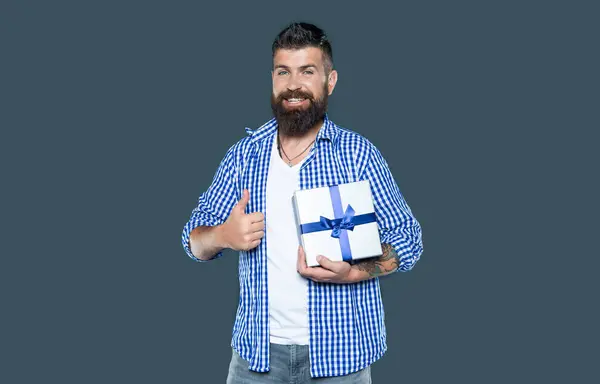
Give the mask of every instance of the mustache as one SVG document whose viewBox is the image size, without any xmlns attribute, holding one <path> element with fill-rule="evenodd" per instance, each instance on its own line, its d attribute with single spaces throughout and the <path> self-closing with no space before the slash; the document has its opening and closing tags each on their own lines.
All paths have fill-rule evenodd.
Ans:
<svg viewBox="0 0 600 384">
<path fill-rule="evenodd" d="M 302 98 L 307 99 L 311 101 L 314 101 L 313 95 L 307 92 L 302 91 L 298 90 L 290 91 L 291 90 L 287 90 L 278 95 L 277 99 L 278 101 L 282 101 L 284 99 L 298 98 Z"/>
</svg>

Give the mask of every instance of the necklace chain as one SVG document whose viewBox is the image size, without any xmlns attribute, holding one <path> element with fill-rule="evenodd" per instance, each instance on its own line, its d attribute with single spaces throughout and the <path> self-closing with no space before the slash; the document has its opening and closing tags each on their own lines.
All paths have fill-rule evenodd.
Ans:
<svg viewBox="0 0 600 384">
<path fill-rule="evenodd" d="M 288 162 L 287 160 L 289 166 L 292 167 L 292 161 L 302 155 L 315 141 L 314 139 L 302 152 L 301 151 L 298 155 L 291 159 L 289 157 L 285 152 L 283 148 L 280 144 L 279 136 L 279 132 L 277 132 L 277 143 L 278 149 L 280 152 L 280 156 L 282 152 L 288 160 Z"/>
</svg>

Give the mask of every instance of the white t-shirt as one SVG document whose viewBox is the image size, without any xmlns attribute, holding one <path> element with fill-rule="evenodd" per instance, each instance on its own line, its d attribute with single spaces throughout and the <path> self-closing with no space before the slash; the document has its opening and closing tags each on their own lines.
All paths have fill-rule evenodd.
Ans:
<svg viewBox="0 0 600 384">
<path fill-rule="evenodd" d="M 294 344 L 309 345 L 309 337 L 307 297 L 308 293 L 308 280 L 297 273 L 298 247 L 300 243 L 297 226 L 295 221 L 292 197 L 299 184 L 299 171 L 303 161 L 291 167 L 279 156 L 277 145 L 277 139 L 275 137 L 267 180 L 266 210 L 267 261 L 270 329 L 270 342 L 278 344 Z"/>
</svg>

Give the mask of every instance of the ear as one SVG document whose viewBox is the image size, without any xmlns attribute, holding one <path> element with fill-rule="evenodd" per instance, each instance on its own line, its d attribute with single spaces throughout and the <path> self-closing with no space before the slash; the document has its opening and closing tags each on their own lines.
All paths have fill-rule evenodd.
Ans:
<svg viewBox="0 0 600 384">
<path fill-rule="evenodd" d="M 338 76 L 338 74 L 336 70 L 332 70 L 329 75 L 328 78 L 328 94 L 331 95 L 334 89 L 337 82 Z"/>
<path fill-rule="evenodd" d="M 271 72 L 271 86 L 273 89 L 274 91 L 275 85 L 275 71 L 273 70 L 269 71 Z"/>
</svg>

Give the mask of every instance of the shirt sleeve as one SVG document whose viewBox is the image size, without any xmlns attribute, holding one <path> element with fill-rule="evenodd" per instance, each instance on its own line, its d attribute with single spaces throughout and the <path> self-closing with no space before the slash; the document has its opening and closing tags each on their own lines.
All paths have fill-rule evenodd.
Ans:
<svg viewBox="0 0 600 384">
<path fill-rule="evenodd" d="M 380 152 L 374 145 L 370 144 L 370 153 L 361 179 L 368 179 L 371 184 L 375 211 L 380 230 L 381 242 L 389 244 L 393 247 L 399 258 L 399 266 L 395 272 L 411 270 L 419 259 L 423 251 L 422 236 L 422 231 L 421 227 L 404 198 L 392 174 L 386 161 Z"/>
<path fill-rule="evenodd" d="M 197 258 L 192 254 L 189 243 L 190 234 L 193 229 L 199 226 L 215 226 L 224 223 L 236 202 L 236 175 L 234 159 L 234 145 L 228 151 L 217 168 L 210 186 L 199 197 L 197 205 L 192 211 L 188 221 L 184 226 L 181 237 L 182 245 L 187 255 L 195 261 L 204 262 L 214 260 L 222 256 L 222 252 L 219 252 L 209 260 L 204 260 Z"/>
</svg>

